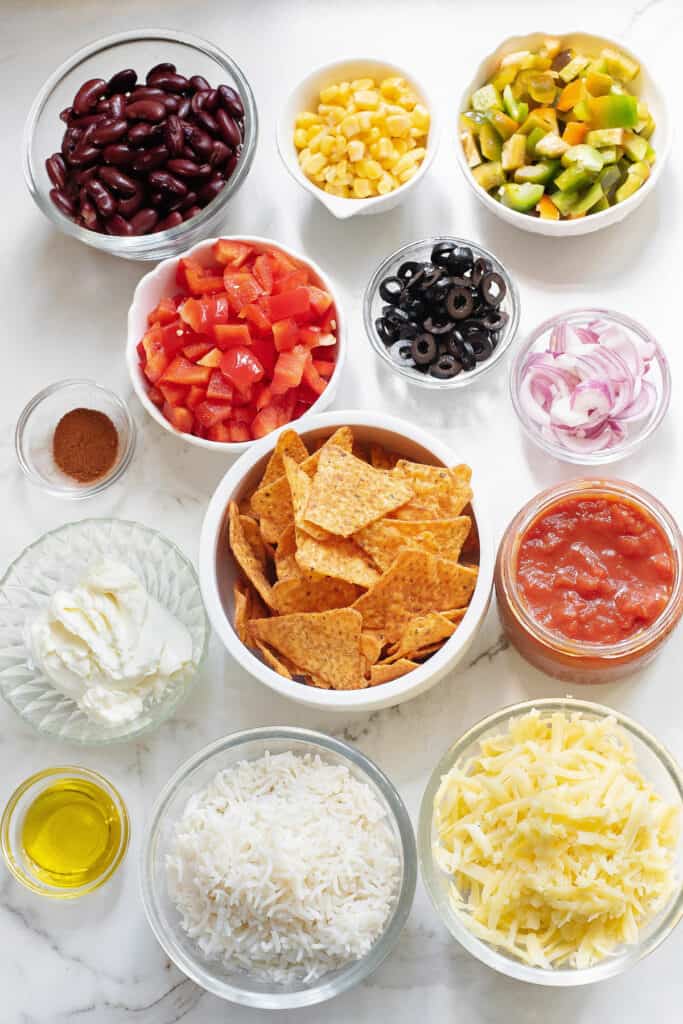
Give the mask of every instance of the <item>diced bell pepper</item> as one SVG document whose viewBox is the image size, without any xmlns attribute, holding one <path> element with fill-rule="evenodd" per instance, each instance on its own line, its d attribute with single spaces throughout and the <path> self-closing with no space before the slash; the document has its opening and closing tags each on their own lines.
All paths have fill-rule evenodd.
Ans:
<svg viewBox="0 0 683 1024">
<path fill-rule="evenodd" d="M 638 122 L 638 102 L 635 96 L 624 94 L 612 94 L 606 96 L 596 97 L 589 97 L 586 102 L 592 126 L 596 128 L 634 128 Z"/>
<path fill-rule="evenodd" d="M 566 142 L 557 134 L 551 132 L 547 134 L 536 144 L 535 151 L 540 156 L 553 158 L 562 156 L 570 148 Z"/>
<path fill-rule="evenodd" d="M 492 161 L 498 161 L 501 159 L 502 145 L 500 137 L 491 124 L 487 122 L 481 126 L 479 137 L 479 143 L 481 152 L 485 159 Z"/>
<path fill-rule="evenodd" d="M 566 168 L 575 163 L 583 169 L 595 175 L 603 168 L 603 161 L 600 151 L 589 145 L 585 144 L 580 144 L 566 150 L 562 157 L 562 163 Z"/>
<path fill-rule="evenodd" d="M 502 111 L 493 109 L 487 113 L 489 121 L 498 133 L 504 140 L 508 138 L 517 131 L 519 127 L 518 123 Z"/>
<path fill-rule="evenodd" d="M 577 191 L 586 187 L 591 184 L 595 179 L 595 175 L 588 171 L 578 164 L 574 164 L 564 169 L 555 179 L 555 185 L 563 192 Z"/>
<path fill-rule="evenodd" d="M 488 192 L 502 184 L 505 180 L 505 176 L 500 162 L 496 161 L 483 164 L 473 169 L 472 173 L 476 181 L 484 190 Z"/>
<path fill-rule="evenodd" d="M 601 200 L 604 194 L 601 186 L 599 182 L 595 182 L 579 199 L 577 203 L 572 206 L 571 215 L 580 215 L 586 213 L 593 208 L 593 206 Z"/>
<path fill-rule="evenodd" d="M 544 185 L 551 181 L 561 166 L 559 161 L 541 161 L 534 164 L 521 166 L 515 170 L 514 177 L 515 182 L 522 183 L 540 184 Z"/>
<path fill-rule="evenodd" d="M 504 171 L 513 171 L 524 165 L 526 154 L 526 137 L 520 133 L 516 133 L 503 143 L 502 154 L 502 166 Z"/>
<path fill-rule="evenodd" d="M 589 71 L 585 79 L 585 84 L 588 91 L 592 96 L 601 96 L 609 94 L 611 90 L 612 82 L 610 75 L 595 71 Z"/>
<path fill-rule="evenodd" d="M 559 72 L 559 77 L 563 83 L 567 84 L 573 81 L 590 63 L 589 58 L 581 55 L 575 55 Z"/>
<path fill-rule="evenodd" d="M 624 82 L 630 82 L 636 77 L 640 69 L 639 64 L 621 52 L 608 48 L 603 48 L 601 55 L 605 63 L 607 72 L 614 77 Z"/>
<path fill-rule="evenodd" d="M 560 212 L 553 202 L 551 197 L 547 195 L 543 195 L 537 206 L 537 210 L 541 218 L 541 219 L 552 220 L 560 220 Z"/>
<path fill-rule="evenodd" d="M 569 111 L 578 103 L 585 99 L 588 94 L 583 80 L 578 78 L 573 81 L 564 87 L 557 100 L 557 109 L 562 112 Z"/>
<path fill-rule="evenodd" d="M 588 145 L 598 148 L 623 145 L 624 139 L 624 129 L 620 128 L 610 128 L 606 129 L 598 129 L 589 131 L 585 140 Z"/>
<path fill-rule="evenodd" d="M 641 161 L 645 159 L 649 148 L 647 140 L 630 131 L 624 133 L 623 147 L 626 154 L 632 161 L 637 162 Z"/>
<path fill-rule="evenodd" d="M 489 83 L 476 90 L 472 96 L 472 106 L 475 111 L 485 113 L 493 109 L 502 110 L 502 101 L 501 96 L 498 90 L 493 84 Z"/>
<path fill-rule="evenodd" d="M 477 166 L 483 161 L 473 133 L 470 129 L 463 129 L 460 134 L 460 138 L 464 153 L 469 167 L 472 168 Z"/>
<path fill-rule="evenodd" d="M 507 183 L 499 188 L 498 195 L 503 205 L 518 212 L 527 213 L 537 205 L 544 193 L 544 189 L 542 185 L 526 183 L 522 184 Z"/>
</svg>

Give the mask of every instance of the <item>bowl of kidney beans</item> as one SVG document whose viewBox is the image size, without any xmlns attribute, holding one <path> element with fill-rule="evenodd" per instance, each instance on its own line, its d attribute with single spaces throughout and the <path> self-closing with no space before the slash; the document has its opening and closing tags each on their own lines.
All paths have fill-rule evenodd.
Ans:
<svg viewBox="0 0 683 1024">
<path fill-rule="evenodd" d="M 224 218 L 226 205 L 247 176 L 253 158 L 257 135 L 257 114 L 252 91 L 243 73 L 231 58 L 207 41 L 174 31 L 153 29 L 119 34 L 94 43 L 77 52 L 45 82 L 30 111 L 24 134 L 24 168 L 28 187 L 39 207 L 60 229 L 97 248 L 131 259 L 157 259 L 177 254 L 208 234 Z"/>
<path fill-rule="evenodd" d="M 470 241 L 450 236 L 438 236 L 408 244 L 385 259 L 376 270 L 366 289 L 364 301 L 364 318 L 366 331 L 374 349 L 381 359 L 406 379 L 424 387 L 449 388 L 466 386 L 489 370 L 498 362 L 516 335 L 519 319 L 519 298 L 516 286 L 500 261 L 491 253 Z"/>
</svg>

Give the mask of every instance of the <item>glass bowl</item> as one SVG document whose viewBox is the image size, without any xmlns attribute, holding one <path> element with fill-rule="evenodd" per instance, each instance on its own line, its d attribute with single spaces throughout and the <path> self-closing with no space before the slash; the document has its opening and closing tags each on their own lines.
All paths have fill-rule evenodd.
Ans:
<svg viewBox="0 0 683 1024">
<path fill-rule="evenodd" d="M 391 369 L 406 380 L 426 388 L 449 390 L 463 388 L 479 379 L 498 364 L 516 336 L 520 313 L 520 301 L 517 286 L 504 266 L 492 253 L 472 241 L 453 236 L 442 235 L 428 238 L 405 245 L 386 258 L 377 268 L 371 278 L 364 295 L 363 312 L 366 333 L 375 352 Z M 446 380 L 433 377 L 395 362 L 376 330 L 375 321 L 380 314 L 384 302 L 379 294 L 379 285 L 384 278 L 395 274 L 401 263 L 410 260 L 428 262 L 433 246 L 441 242 L 449 242 L 469 247 L 475 258 L 485 258 L 491 261 L 494 269 L 505 281 L 507 293 L 499 308 L 509 315 L 508 323 L 500 335 L 497 346 L 489 359 L 476 365 L 473 371 L 463 371 L 456 376 Z"/>
<path fill-rule="evenodd" d="M 671 395 L 671 379 L 668 361 L 660 344 L 641 324 L 618 312 L 599 308 L 571 310 L 548 319 L 537 327 L 516 354 L 510 377 L 510 390 L 513 407 L 524 432 L 539 448 L 557 459 L 579 465 L 604 465 L 621 459 L 633 453 L 658 428 L 668 409 Z M 527 359 L 534 354 L 546 351 L 552 331 L 561 323 L 582 327 L 596 318 L 632 333 L 654 348 L 654 354 L 646 379 L 655 388 L 656 396 L 652 410 L 640 420 L 629 421 L 623 424 L 626 430 L 625 437 L 614 446 L 595 452 L 575 452 L 560 444 L 545 426 L 533 419 L 524 405 L 521 393 Z"/>
<path fill-rule="evenodd" d="M 504 730 L 508 723 L 536 709 L 545 718 L 558 711 L 579 712 L 586 717 L 597 720 L 613 717 L 631 740 L 640 771 L 662 798 L 683 810 L 683 775 L 679 766 L 667 750 L 640 725 L 619 712 L 599 704 L 568 698 L 549 698 L 523 702 L 501 709 L 477 723 L 455 742 L 440 760 L 430 778 L 421 803 L 418 832 L 418 848 L 421 874 L 435 909 L 452 936 L 469 952 L 486 965 L 507 976 L 533 984 L 560 987 L 585 985 L 621 974 L 659 946 L 683 917 L 683 835 L 679 835 L 675 867 L 677 886 L 665 907 L 640 930 L 638 944 L 618 947 L 614 953 L 589 968 L 562 967 L 546 968 L 530 966 L 476 937 L 463 923 L 452 907 L 449 896 L 449 879 L 434 861 L 432 849 L 435 838 L 432 819 L 434 798 L 444 775 L 457 763 L 462 763 L 478 752 L 481 739 Z"/>
<path fill-rule="evenodd" d="M 136 427 L 126 404 L 115 394 L 93 381 L 71 379 L 52 384 L 34 396 L 20 414 L 15 431 L 15 450 L 21 468 L 30 481 L 55 497 L 79 500 L 97 495 L 120 479 L 132 461 L 136 440 Z M 116 428 L 119 440 L 116 461 L 107 473 L 89 483 L 82 483 L 68 476 L 55 463 L 52 452 L 52 441 L 55 428 L 65 414 L 77 408 L 94 409 L 107 415 Z"/>
<path fill-rule="evenodd" d="M 248 175 L 253 160 L 258 132 L 257 110 L 251 87 L 238 65 L 225 53 L 208 41 L 183 32 L 152 28 L 119 33 L 96 41 L 79 50 L 50 76 L 34 100 L 25 125 L 22 147 L 25 180 L 33 199 L 44 214 L 62 231 L 96 248 L 116 256 L 137 260 L 157 260 L 180 253 L 205 237 L 219 233 L 217 227 L 225 217 L 228 204 Z M 245 110 L 245 133 L 242 152 L 234 173 L 216 198 L 194 217 L 172 229 L 135 237 L 112 236 L 83 228 L 57 210 L 48 195 L 52 187 L 45 169 L 45 160 L 60 147 L 65 126 L 58 114 L 70 104 L 83 82 L 91 78 L 108 78 L 123 68 L 134 68 L 143 75 L 160 61 L 173 61 L 187 76 L 202 75 L 214 86 L 229 84 L 240 94 Z"/>
<path fill-rule="evenodd" d="M 78 766 L 61 766 L 43 770 L 26 779 L 13 793 L 4 810 L 0 824 L 0 842 L 7 867 L 16 880 L 36 894 L 57 899 L 74 899 L 98 889 L 110 879 L 123 861 L 129 844 L 130 826 L 127 810 L 121 795 L 111 783 L 97 772 Z M 61 780 L 67 781 L 74 778 L 90 782 L 104 791 L 109 798 L 119 819 L 121 830 L 118 845 L 97 877 L 78 887 L 66 889 L 51 885 L 40 877 L 30 859 L 23 850 L 21 839 L 21 831 L 26 813 L 31 805 L 45 789 Z"/>
<path fill-rule="evenodd" d="M 167 783 L 156 801 L 141 854 L 140 869 L 142 901 L 150 925 L 158 941 L 174 964 L 196 983 L 213 994 L 235 1003 L 266 1009 L 284 1009 L 316 1004 L 331 998 L 360 983 L 379 967 L 396 945 L 411 908 L 416 887 L 417 857 L 413 830 L 408 813 L 395 787 L 376 765 L 355 748 L 335 738 L 302 728 L 265 727 L 232 734 L 206 747 L 180 767 Z M 229 970 L 218 961 L 208 960 L 180 926 L 180 917 L 166 889 L 165 860 L 175 825 L 192 795 L 206 786 L 218 772 L 236 763 L 286 751 L 301 755 L 318 754 L 325 762 L 346 766 L 353 775 L 368 785 L 385 810 L 402 862 L 402 877 L 392 910 L 383 931 L 366 956 L 310 982 L 300 981 L 286 984 L 275 984 L 255 978 L 243 971 Z"/>
<path fill-rule="evenodd" d="M 102 745 L 131 739 L 151 731 L 172 715 L 187 695 L 198 674 L 208 646 L 209 628 L 195 571 L 191 563 L 174 544 L 156 531 L 136 523 L 115 519 L 88 519 L 66 525 L 47 533 L 26 548 L 9 567 L 0 581 L 0 693 L 20 716 L 40 732 L 71 742 L 87 745 Z M 151 596 L 185 625 L 191 634 L 193 647 L 193 667 L 167 687 L 158 701 L 146 700 L 142 714 L 128 723 L 110 726 L 90 720 L 72 700 L 58 691 L 46 676 L 32 666 L 25 635 L 26 626 L 46 604 L 56 589 L 76 585 L 89 569 L 105 558 L 120 561 L 136 573 Z"/>
</svg>

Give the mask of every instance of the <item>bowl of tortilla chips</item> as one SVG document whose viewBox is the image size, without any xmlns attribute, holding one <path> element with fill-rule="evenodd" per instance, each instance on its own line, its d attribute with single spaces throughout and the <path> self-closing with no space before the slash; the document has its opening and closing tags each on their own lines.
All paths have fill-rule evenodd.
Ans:
<svg viewBox="0 0 683 1024">
<path fill-rule="evenodd" d="M 374 709 L 398 704 L 432 687 L 465 656 L 486 613 L 492 589 L 494 554 L 491 533 L 474 490 L 471 471 L 445 444 L 404 420 L 368 411 L 341 411 L 309 417 L 299 433 L 289 426 L 266 437 L 238 459 L 219 484 L 207 508 L 200 541 L 199 572 L 203 597 L 212 625 L 228 652 L 253 676 L 283 696 L 303 704 L 343 711 Z"/>
</svg>

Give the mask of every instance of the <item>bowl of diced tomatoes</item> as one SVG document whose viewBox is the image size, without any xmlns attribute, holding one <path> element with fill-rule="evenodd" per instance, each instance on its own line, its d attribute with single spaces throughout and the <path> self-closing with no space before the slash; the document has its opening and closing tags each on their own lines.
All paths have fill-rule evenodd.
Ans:
<svg viewBox="0 0 683 1024">
<path fill-rule="evenodd" d="M 344 321 L 329 278 L 313 262 L 268 239 L 242 236 L 205 240 L 181 256 L 165 260 L 139 281 L 128 316 L 127 362 L 134 390 L 146 410 L 161 426 L 190 443 L 208 449 L 239 454 L 268 433 L 307 414 L 320 412 L 332 403 L 340 377 L 345 350 Z"/>
</svg>

